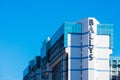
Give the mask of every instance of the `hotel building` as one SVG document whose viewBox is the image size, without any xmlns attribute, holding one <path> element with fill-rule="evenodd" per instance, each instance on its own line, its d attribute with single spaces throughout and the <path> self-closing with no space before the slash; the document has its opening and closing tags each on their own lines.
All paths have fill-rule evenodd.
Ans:
<svg viewBox="0 0 120 80">
<path fill-rule="evenodd" d="M 100 24 L 100 22 L 94 18 L 90 17 L 79 21 L 73 22 L 66 22 L 61 25 L 61 26 L 54 34 L 50 39 L 48 36 L 48 39 L 43 41 L 43 42 L 40 55 L 42 59 L 41 62 L 41 80 L 110 80 L 110 65 L 109 67 L 110 54 L 112 53 L 113 45 L 113 24 Z"/>
</svg>

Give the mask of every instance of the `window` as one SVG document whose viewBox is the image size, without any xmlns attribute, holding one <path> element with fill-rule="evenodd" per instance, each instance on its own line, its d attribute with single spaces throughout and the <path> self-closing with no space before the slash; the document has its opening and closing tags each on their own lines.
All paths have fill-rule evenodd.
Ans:
<svg viewBox="0 0 120 80">
<path fill-rule="evenodd" d="M 81 50 L 82 52 L 82 47 Z"/>
<path fill-rule="evenodd" d="M 81 64 L 81 68 L 82 70 L 82 66 Z"/>
<path fill-rule="evenodd" d="M 117 68 L 117 61 L 116 60 L 112 60 L 112 68 Z"/>
<path fill-rule="evenodd" d="M 81 54 L 81 59 L 82 57 L 82 52 Z"/>
<path fill-rule="evenodd" d="M 80 60 L 82 64 L 82 52 L 81 54 L 81 59 Z"/>
<path fill-rule="evenodd" d="M 81 76 L 82 74 L 82 69 L 81 71 Z"/>
<path fill-rule="evenodd" d="M 118 68 L 120 68 L 120 59 L 118 62 Z"/>
<path fill-rule="evenodd" d="M 82 41 L 82 37 L 81 35 L 81 39 Z"/>
<path fill-rule="evenodd" d="M 82 76 L 81 79 L 82 80 Z"/>
<path fill-rule="evenodd" d="M 52 70 L 53 70 L 52 76 L 52 80 L 62 80 L 61 77 L 62 79 L 61 75 L 62 71 L 61 63 L 60 62 L 54 66 Z"/>
<path fill-rule="evenodd" d="M 112 80 L 116 80 L 116 76 L 112 76 Z"/>
<path fill-rule="evenodd" d="M 82 64 L 82 60 L 81 58 L 81 62 Z"/>
<path fill-rule="evenodd" d="M 34 80 L 38 80 L 36 77 Z"/>
<path fill-rule="evenodd" d="M 120 68 L 120 64 L 118 64 L 118 68 Z"/>
<path fill-rule="evenodd" d="M 81 47 L 83 45 L 81 41 Z"/>
<path fill-rule="evenodd" d="M 120 75 L 120 71 L 118 71 L 118 75 Z"/>
</svg>

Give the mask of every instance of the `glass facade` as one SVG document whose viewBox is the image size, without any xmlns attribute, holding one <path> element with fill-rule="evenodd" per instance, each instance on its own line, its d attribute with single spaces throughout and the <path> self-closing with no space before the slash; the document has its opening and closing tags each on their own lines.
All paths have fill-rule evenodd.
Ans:
<svg viewBox="0 0 120 80">
<path fill-rule="evenodd" d="M 40 76 L 40 66 L 41 62 L 40 64 L 41 58 L 40 56 L 36 56 L 33 60 L 31 60 L 26 68 L 23 72 L 23 80 L 33 80 L 33 79 L 38 77 L 36 76 Z M 40 80 L 39 78 L 38 80 Z M 33 73 L 34 73 L 34 74 L 33 75 Z M 37 73 L 37 74 L 36 75 L 36 73 Z M 33 78 L 33 76 L 34 76 L 34 77 Z"/>
<path fill-rule="evenodd" d="M 68 37 L 67 39 L 68 33 L 81 33 L 82 31 L 82 25 L 80 24 L 74 23 L 70 23 L 66 22 L 64 23 L 63 24 L 56 32 L 52 37 L 50 41 L 50 46 L 54 46 L 53 45 L 64 33 L 64 47 L 67 47 L 67 41 Z"/>
<path fill-rule="evenodd" d="M 100 35 L 109 35 L 110 37 L 110 48 L 113 48 L 113 25 L 111 24 L 98 24 L 97 27 L 97 34 Z"/>
<path fill-rule="evenodd" d="M 54 34 L 50 40 L 49 44 L 50 42 L 49 46 L 51 46 L 49 48 L 54 45 L 57 40 L 64 34 L 64 23 Z"/>
<path fill-rule="evenodd" d="M 46 55 L 47 49 L 47 43 L 45 39 L 42 44 L 41 53 L 40 55 L 43 59 Z"/>
<path fill-rule="evenodd" d="M 51 38 L 50 41 L 45 40 L 42 45 L 44 46 L 41 48 L 41 57 L 43 58 L 46 54 L 46 53 L 56 42 L 63 34 L 64 36 L 64 47 L 67 47 L 67 44 L 68 40 L 67 42 L 68 38 L 68 33 L 81 33 L 82 31 L 82 24 L 76 23 L 69 23 L 67 22 L 63 23 L 63 24 L 54 34 Z"/>
<path fill-rule="evenodd" d="M 82 24 L 70 23 L 64 23 L 64 47 L 67 47 L 68 43 L 67 44 L 68 40 L 68 33 L 81 33 L 82 31 Z"/>
<path fill-rule="evenodd" d="M 23 77 L 25 77 L 29 72 L 29 67 L 25 67 L 27 68 L 23 71 Z"/>
<path fill-rule="evenodd" d="M 52 80 L 63 80 L 62 77 L 62 66 L 60 65 L 62 65 L 60 61 L 59 63 L 54 66 L 53 69 Z"/>
</svg>

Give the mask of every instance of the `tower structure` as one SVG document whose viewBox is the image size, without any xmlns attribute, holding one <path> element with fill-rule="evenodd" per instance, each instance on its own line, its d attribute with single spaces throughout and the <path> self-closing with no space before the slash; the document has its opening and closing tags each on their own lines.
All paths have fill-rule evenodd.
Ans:
<svg viewBox="0 0 120 80">
<path fill-rule="evenodd" d="M 99 21 L 94 18 L 90 17 L 76 22 L 67 22 L 63 23 L 61 27 L 57 30 L 53 36 L 47 40 L 44 41 L 41 50 L 41 55 L 42 59 L 41 66 L 42 69 L 41 70 L 42 80 L 109 80 L 110 78 L 109 57 L 112 52 L 113 46 L 113 24 L 100 24 Z"/>
</svg>

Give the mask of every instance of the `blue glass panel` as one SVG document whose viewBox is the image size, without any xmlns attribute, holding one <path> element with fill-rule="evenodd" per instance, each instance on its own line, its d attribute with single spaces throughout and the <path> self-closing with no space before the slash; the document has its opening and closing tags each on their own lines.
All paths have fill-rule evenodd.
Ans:
<svg viewBox="0 0 120 80">
<path fill-rule="evenodd" d="M 49 47 L 52 47 L 55 43 L 64 33 L 64 25 L 62 25 L 54 34 L 51 38 L 50 41 L 46 40 L 44 40 L 42 45 L 40 57 L 41 55 L 42 58 L 46 56 L 46 52 L 49 51 L 47 50 L 51 48 Z"/>
<path fill-rule="evenodd" d="M 47 51 L 47 46 L 46 48 L 47 44 L 46 40 L 44 40 L 42 44 L 41 52 L 40 55 L 42 58 L 46 56 L 46 51 L 47 53 L 46 49 Z"/>
<path fill-rule="evenodd" d="M 54 34 L 50 40 L 49 45 L 49 46 L 53 46 L 56 41 L 63 35 L 64 31 L 64 26 L 62 25 Z"/>
<path fill-rule="evenodd" d="M 26 68 L 23 72 L 23 77 L 25 77 L 29 72 L 29 68 L 27 66 Z"/>
<path fill-rule="evenodd" d="M 109 35 L 110 37 L 110 48 L 113 48 L 113 25 L 111 24 L 98 24 L 97 29 L 97 34 L 100 35 Z"/>
<path fill-rule="evenodd" d="M 41 56 L 42 58 L 45 57 L 47 50 L 51 48 L 49 47 L 52 47 L 59 38 L 63 35 L 64 35 L 64 47 L 67 47 L 68 43 L 67 45 L 68 39 L 68 33 L 81 33 L 82 31 L 82 25 L 81 24 L 73 23 L 64 23 L 54 34 L 50 40 L 50 41 L 45 40 L 43 43 L 41 50 Z"/>
<path fill-rule="evenodd" d="M 73 23 L 64 23 L 64 47 L 67 47 L 68 43 L 67 44 L 68 40 L 68 33 L 81 33 L 82 31 L 82 25 L 81 24 Z"/>
</svg>

